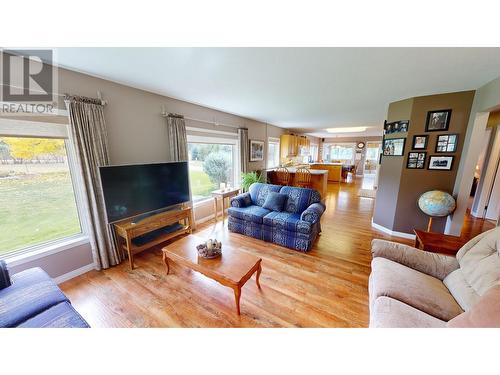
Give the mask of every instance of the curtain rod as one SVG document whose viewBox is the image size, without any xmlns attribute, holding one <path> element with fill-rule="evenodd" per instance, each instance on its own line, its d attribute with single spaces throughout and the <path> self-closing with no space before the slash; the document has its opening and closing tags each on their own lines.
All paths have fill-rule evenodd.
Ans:
<svg viewBox="0 0 500 375">
<path fill-rule="evenodd" d="M 234 128 L 239 128 L 244 127 L 246 126 L 240 126 L 229 124 L 221 123 L 214 120 L 215 121 L 212 121 L 201 119 L 194 118 L 186 116 L 183 116 L 184 119 L 192 121 L 210 124 L 216 126 L 222 126 Z M 163 112 L 161 113 L 162 117 L 168 117 L 169 115 L 169 113 L 167 112 Z"/>
<path fill-rule="evenodd" d="M 97 99 L 101 100 L 102 104 L 103 105 L 107 105 L 107 101 L 102 99 L 102 95 L 100 91 L 97 91 Z M 61 97 L 72 96 L 74 95 L 66 94 L 68 93 L 62 94 L 56 93 L 54 92 L 49 93 L 54 96 Z M 22 87 L 0 83 L 1 86 L 4 86 L 13 88 L 20 89 L 24 90 L 24 88 Z M 40 91 L 36 91 L 41 93 L 43 93 Z"/>
</svg>

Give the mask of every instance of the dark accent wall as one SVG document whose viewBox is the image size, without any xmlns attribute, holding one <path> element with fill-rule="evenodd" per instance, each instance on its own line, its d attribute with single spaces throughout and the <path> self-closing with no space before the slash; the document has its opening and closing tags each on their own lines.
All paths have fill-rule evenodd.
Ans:
<svg viewBox="0 0 500 375">
<path fill-rule="evenodd" d="M 383 157 L 379 172 L 378 186 L 373 218 L 374 223 L 381 225 L 392 230 L 396 213 L 403 162 L 403 157 Z M 389 122 L 406 119 L 410 119 L 414 98 L 407 99 L 389 104 L 387 121 Z"/>
<path fill-rule="evenodd" d="M 416 203 L 419 196 L 423 193 L 430 190 L 442 190 L 452 193 L 460 161 L 474 95 L 474 91 L 460 92 L 418 97 L 410 99 L 411 105 L 410 112 L 401 110 L 410 104 L 410 102 L 404 101 L 393 103 L 389 106 L 388 121 L 405 120 L 410 120 L 409 130 L 406 136 L 404 155 L 399 157 L 383 157 L 379 178 L 379 187 L 374 215 L 374 222 L 394 231 L 406 233 L 413 233 L 413 229 L 427 229 L 428 216 L 421 212 Z M 425 134 L 429 136 L 426 152 L 426 158 L 425 169 L 406 169 L 408 154 L 412 149 L 413 135 Z M 452 109 L 449 130 L 440 132 L 425 132 L 427 112 L 442 109 Z M 435 150 L 438 134 L 458 134 L 458 146 L 456 152 L 436 154 Z M 430 155 L 451 155 L 455 157 L 451 171 L 427 170 Z M 432 230 L 436 232 L 443 232 L 446 224 L 446 218 L 436 218 L 433 222 Z"/>
</svg>

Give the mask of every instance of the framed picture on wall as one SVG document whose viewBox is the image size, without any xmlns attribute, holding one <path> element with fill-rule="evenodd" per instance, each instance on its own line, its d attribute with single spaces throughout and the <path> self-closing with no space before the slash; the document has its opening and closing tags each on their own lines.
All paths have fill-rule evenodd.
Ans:
<svg viewBox="0 0 500 375">
<path fill-rule="evenodd" d="M 412 149 L 415 150 L 425 150 L 427 147 L 428 139 L 428 135 L 415 135 L 413 138 Z"/>
<path fill-rule="evenodd" d="M 406 138 L 395 138 L 391 139 L 384 139 L 383 146 L 383 155 L 386 156 L 403 156 L 405 142 Z"/>
<path fill-rule="evenodd" d="M 402 120 L 398 121 L 388 123 L 386 120 L 384 126 L 384 134 L 403 133 L 408 132 L 409 126 L 409 120 Z"/>
<path fill-rule="evenodd" d="M 430 170 L 444 170 L 448 171 L 452 169 L 453 162 L 454 160 L 454 156 L 445 156 L 431 155 L 429 159 L 429 163 L 428 168 Z"/>
<path fill-rule="evenodd" d="M 448 130 L 451 116 L 451 109 L 444 110 L 430 111 L 427 114 L 426 126 L 425 130 L 426 132 L 439 131 L 444 131 Z"/>
<path fill-rule="evenodd" d="M 250 156 L 250 160 L 251 162 L 256 161 L 260 161 L 264 160 L 264 141 L 252 140 L 250 140 L 250 150 L 249 148 Z"/>
<path fill-rule="evenodd" d="M 411 152 L 408 154 L 407 167 L 409 169 L 424 169 L 425 167 L 426 152 Z"/>
<path fill-rule="evenodd" d="M 448 134 L 444 135 L 439 135 L 437 139 L 435 152 L 438 153 L 452 153 L 456 151 L 457 150 L 458 138 L 458 134 Z"/>
</svg>

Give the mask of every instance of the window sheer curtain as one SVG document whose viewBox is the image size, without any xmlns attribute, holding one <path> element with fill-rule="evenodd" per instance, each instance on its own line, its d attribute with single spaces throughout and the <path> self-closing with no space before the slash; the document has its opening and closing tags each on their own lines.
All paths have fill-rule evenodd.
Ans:
<svg viewBox="0 0 500 375">
<path fill-rule="evenodd" d="M 238 135 L 240 146 L 240 163 L 241 173 L 247 173 L 248 169 L 249 150 L 249 146 L 248 129 L 246 128 L 239 128 L 238 131 Z"/>
<path fill-rule="evenodd" d="M 97 269 L 105 269 L 120 263 L 121 257 L 114 244 L 114 238 L 111 228 L 107 223 L 105 211 L 104 199 L 99 174 L 99 166 L 106 166 L 110 164 L 104 115 L 102 100 L 75 96 L 66 95 L 65 101 L 69 114 L 70 130 L 76 150 L 78 160 L 81 167 L 90 227 L 90 240 L 95 264 Z"/>
<path fill-rule="evenodd" d="M 169 148 L 168 149 L 168 161 L 188 161 L 188 156 L 187 139 L 185 121 L 183 117 L 179 115 L 173 114 L 168 114 L 167 119 L 167 132 Z"/>
</svg>

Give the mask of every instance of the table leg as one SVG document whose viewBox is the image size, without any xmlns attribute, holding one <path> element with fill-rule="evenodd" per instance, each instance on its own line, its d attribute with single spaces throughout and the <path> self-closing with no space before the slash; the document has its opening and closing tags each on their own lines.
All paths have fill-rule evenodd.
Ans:
<svg viewBox="0 0 500 375">
<path fill-rule="evenodd" d="M 237 314 L 240 315 L 240 304 L 241 290 L 239 286 L 238 287 L 234 287 L 234 291 L 236 306 Z"/>
<path fill-rule="evenodd" d="M 218 198 L 214 197 L 214 219 L 216 223 L 217 221 L 217 216 L 218 212 L 217 207 L 217 199 Z"/>
<path fill-rule="evenodd" d="M 166 272 L 168 276 L 170 269 L 168 260 L 168 256 L 167 258 L 165 251 L 163 254 L 163 261 L 166 267 Z"/>
<path fill-rule="evenodd" d="M 225 216 L 225 199 L 226 198 L 222 197 L 222 221 L 224 224 Z"/>
<path fill-rule="evenodd" d="M 259 278 L 260 278 L 260 275 L 262 271 L 262 267 L 260 263 L 259 262 L 259 266 L 257 270 L 256 277 L 256 283 L 259 289 L 261 289 Z"/>
</svg>

